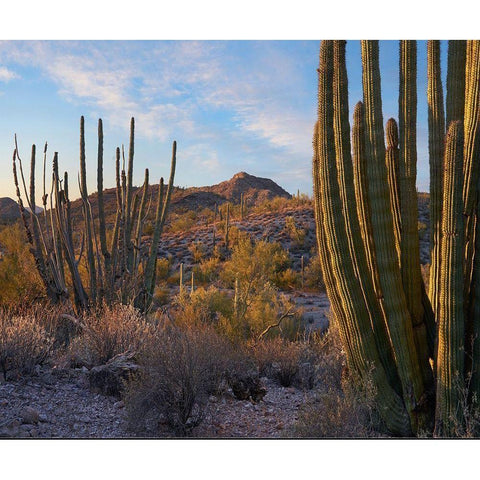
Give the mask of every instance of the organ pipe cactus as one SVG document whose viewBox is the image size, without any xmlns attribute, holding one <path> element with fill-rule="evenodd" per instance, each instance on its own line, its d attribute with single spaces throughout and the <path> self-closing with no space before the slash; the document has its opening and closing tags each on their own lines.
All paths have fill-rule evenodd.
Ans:
<svg viewBox="0 0 480 480">
<path fill-rule="evenodd" d="M 480 242 L 476 236 L 476 255 L 467 256 L 467 238 L 476 222 L 477 189 L 479 173 L 472 161 L 479 158 L 478 119 L 480 75 L 478 61 L 478 41 L 465 42 L 466 54 L 462 54 L 463 42 L 451 43 L 449 50 L 449 69 L 447 87 L 447 118 L 459 116 L 450 126 L 444 159 L 443 150 L 445 124 L 439 57 L 439 42 L 428 42 L 428 88 L 432 215 L 432 270 L 428 297 L 420 272 L 417 220 L 416 167 L 416 41 L 400 41 L 400 57 L 399 133 L 394 119 L 390 119 L 386 128 L 387 149 L 385 149 L 382 112 L 378 41 L 362 41 L 363 101 L 355 106 L 351 150 L 346 75 L 343 41 L 323 41 L 320 50 L 318 120 L 314 130 L 313 147 L 314 206 L 319 255 L 327 291 L 349 365 L 362 377 L 366 375 L 366 364 L 372 364 L 379 412 L 394 411 L 394 418 L 382 417 L 392 433 L 399 435 L 426 433 L 449 437 L 462 431 L 464 419 L 460 413 L 460 402 L 469 386 L 469 408 L 475 408 L 480 378 L 477 366 L 480 362 L 480 344 L 474 342 L 469 354 L 466 344 L 480 327 L 478 302 L 480 286 Z M 464 272 L 473 272 L 468 280 L 469 289 L 464 288 Z M 472 375 L 472 383 L 464 383 Z M 467 354 L 474 358 L 469 364 Z"/>
<path fill-rule="evenodd" d="M 428 108 L 429 155 L 430 175 L 430 231 L 431 261 L 429 279 L 429 297 L 434 313 L 438 308 L 438 301 L 440 270 L 441 215 L 442 201 L 443 157 L 445 126 L 445 118 L 443 100 L 443 91 L 441 79 L 440 56 L 440 41 L 428 41 L 427 52 L 428 87 L 427 86 Z"/>
<path fill-rule="evenodd" d="M 84 225 L 81 246 L 75 239 L 72 224 L 67 172 L 62 180 L 59 175 L 58 153 L 54 153 L 50 209 L 47 213 L 47 194 L 45 190 L 45 174 L 46 146 L 44 153 L 44 193 L 42 198 L 45 220 L 43 225 L 35 210 L 35 145 L 32 149 L 32 159 L 30 173 L 30 192 L 26 190 L 21 160 L 16 146 L 13 159 L 14 179 L 22 217 L 38 270 L 44 283 L 48 297 L 56 302 L 69 297 L 69 286 L 73 291 L 73 299 L 77 310 L 86 310 L 105 301 L 111 303 L 119 298 L 125 302 L 132 302 L 144 312 L 150 307 L 154 292 L 156 263 L 160 238 L 167 215 L 173 188 L 176 160 L 176 142 L 174 142 L 168 187 L 165 190 L 162 178 L 158 190 L 157 205 L 153 235 L 149 251 L 145 252 L 142 242 L 143 225 L 147 215 L 149 194 L 149 173 L 146 169 L 143 188 L 135 192 L 133 184 L 134 134 L 134 118 L 131 122 L 127 172 L 125 172 L 125 159 L 121 168 L 121 150 L 116 148 L 116 197 L 117 209 L 110 244 L 107 244 L 107 226 L 104 202 L 103 167 L 103 125 L 100 119 L 98 125 L 97 175 L 98 202 L 97 222 L 95 218 L 87 188 L 84 117 L 80 118 L 80 168 L 79 181 Z M 28 220 L 23 204 L 18 171 L 31 212 Z M 81 276 L 79 266 L 83 260 L 88 272 L 88 282 Z M 69 278 L 65 275 L 64 262 L 68 266 Z"/>
<path fill-rule="evenodd" d="M 444 206 L 442 218 L 442 237 L 441 246 L 442 268 L 439 300 L 438 331 L 437 387 L 436 431 L 440 434 L 452 435 L 456 425 L 462 425 L 463 421 L 461 417 L 459 384 L 463 381 L 465 340 L 464 336 L 463 263 L 464 228 L 462 192 L 463 172 L 463 124 L 459 121 L 453 121 L 449 128 L 446 141 L 443 189 L 444 193 Z"/>
</svg>

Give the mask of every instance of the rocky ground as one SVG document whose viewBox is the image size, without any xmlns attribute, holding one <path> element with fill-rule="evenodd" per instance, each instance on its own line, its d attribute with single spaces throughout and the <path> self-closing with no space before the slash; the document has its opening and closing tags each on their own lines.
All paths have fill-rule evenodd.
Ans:
<svg viewBox="0 0 480 480">
<path fill-rule="evenodd" d="M 92 392 L 89 388 L 86 369 L 59 370 L 41 366 L 32 376 L 0 384 L 0 437 L 9 438 L 132 438 L 138 435 L 128 429 L 125 409 L 122 401 L 115 397 L 111 397 Z M 266 378 L 262 378 L 262 383 L 268 389 L 264 399 L 257 403 L 246 400 L 237 400 L 230 390 L 219 396 L 210 396 L 206 409 L 203 423 L 194 430 L 193 436 L 199 438 L 272 438 L 284 436 L 297 418 L 299 409 L 307 399 L 315 395 L 315 390 L 304 391 L 293 387 L 285 388 Z"/>
<path fill-rule="evenodd" d="M 284 209 L 278 212 L 269 212 L 258 214 L 253 213 L 242 219 L 231 219 L 231 226 L 248 233 L 255 240 L 266 239 L 280 243 L 284 249 L 289 250 L 293 269 L 300 271 L 301 256 L 307 263 L 316 247 L 315 224 L 313 208 L 309 206 L 298 206 Z M 172 268 L 178 268 L 180 262 L 184 263 L 184 268 L 189 268 L 193 263 L 193 257 L 190 248 L 193 243 L 198 242 L 205 247 L 207 256 L 211 255 L 213 248 L 213 224 L 202 226 L 197 226 L 185 232 L 167 233 L 162 234 L 159 252 L 159 256 L 166 257 L 171 255 L 173 262 Z M 430 262 L 429 243 L 429 198 L 424 194 L 420 194 L 418 204 L 418 214 L 420 246 L 420 260 L 423 265 Z M 287 217 L 292 217 L 297 228 L 305 231 L 305 237 L 299 243 L 286 226 Z M 217 232 L 216 237 L 217 244 L 223 242 L 223 234 Z M 217 222 L 217 231 L 221 222 Z"/>
<path fill-rule="evenodd" d="M 0 383 L 0 437 L 20 438 L 123 438 L 136 436 L 128 428 L 124 404 L 118 398 L 101 395 L 90 390 L 87 378 L 88 369 L 58 369 L 39 366 L 33 375 L 12 381 Z M 237 400 L 230 391 L 218 397 L 210 397 L 206 408 L 204 421 L 192 434 L 197 437 L 273 438 L 285 435 L 296 420 L 299 410 L 306 400 L 316 394 L 315 390 L 306 391 L 291 387 L 284 388 L 265 378 L 261 379 L 268 392 L 259 403 Z M 268 238 L 279 242 L 290 251 L 294 268 L 299 269 L 300 257 L 309 254 L 315 245 L 315 235 L 313 209 L 306 207 L 298 207 L 279 212 L 251 215 L 242 220 L 232 220 L 232 225 L 249 233 L 254 238 Z M 212 226 L 195 227 L 186 233 L 163 235 L 160 255 L 169 254 L 188 265 L 192 260 L 189 246 L 197 240 L 207 246 L 207 250 L 212 248 Z M 325 294 L 298 292 L 288 293 L 303 310 L 307 328 L 324 329 L 329 325 L 327 319 L 329 304 Z M 423 264 L 429 262 L 428 242 L 429 238 L 428 198 L 419 197 L 419 210 L 420 257 Z M 297 227 L 305 230 L 306 234 L 302 246 L 297 245 L 285 226 L 286 219 L 292 216 Z"/>
</svg>

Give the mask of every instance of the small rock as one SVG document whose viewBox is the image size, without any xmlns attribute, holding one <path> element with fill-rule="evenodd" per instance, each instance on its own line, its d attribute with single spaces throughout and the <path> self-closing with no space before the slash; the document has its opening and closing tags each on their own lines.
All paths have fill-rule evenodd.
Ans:
<svg viewBox="0 0 480 480">
<path fill-rule="evenodd" d="M 20 436 L 20 427 L 21 425 L 19 420 L 15 419 L 5 424 L 0 427 L 0 438 L 12 438 Z"/>
<path fill-rule="evenodd" d="M 85 415 L 80 415 L 82 416 L 77 416 L 76 419 L 78 422 L 87 423 L 91 423 L 92 421 L 92 420 L 89 416 Z"/>
<path fill-rule="evenodd" d="M 20 416 L 23 424 L 35 424 L 39 422 L 39 415 L 38 411 L 31 407 L 26 407 L 21 411 Z"/>
<path fill-rule="evenodd" d="M 113 404 L 114 408 L 119 409 L 124 408 L 124 402 L 122 401 L 118 401 Z"/>
<path fill-rule="evenodd" d="M 218 398 L 216 396 L 212 395 L 209 397 L 209 401 L 212 403 L 216 403 L 218 402 Z"/>
</svg>

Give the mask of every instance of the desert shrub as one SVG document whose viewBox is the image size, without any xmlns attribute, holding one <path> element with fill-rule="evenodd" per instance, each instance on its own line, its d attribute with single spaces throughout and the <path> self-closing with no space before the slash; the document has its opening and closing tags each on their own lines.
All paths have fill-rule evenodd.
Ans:
<svg viewBox="0 0 480 480">
<path fill-rule="evenodd" d="M 319 258 L 317 254 L 313 255 L 304 269 L 304 286 L 307 288 L 312 289 L 323 292 L 325 291 L 325 286 L 323 280 L 323 276 L 322 272 Z"/>
<path fill-rule="evenodd" d="M 258 366 L 260 374 L 276 380 L 284 387 L 288 387 L 292 385 L 294 378 L 298 371 L 299 357 L 299 351 L 298 344 L 291 342 L 286 342 L 284 339 L 278 338 L 258 341 L 250 344 L 250 351 Z"/>
<path fill-rule="evenodd" d="M 289 266 L 290 260 L 287 252 L 277 243 L 272 243 L 261 241 L 253 243 L 246 234 L 241 234 L 237 244 L 233 247 L 231 258 L 224 265 L 224 270 L 219 274 L 225 285 L 235 288 L 235 303 L 233 315 L 228 318 L 224 316 L 220 317 L 220 323 L 226 334 L 233 339 L 246 339 L 260 335 L 262 331 L 270 325 L 277 323 L 282 316 L 286 316 L 277 332 L 271 332 L 275 334 L 279 332 L 291 337 L 297 334 L 300 323 L 298 314 L 293 303 L 285 295 L 279 295 L 275 285 L 281 284 L 282 275 Z"/>
<path fill-rule="evenodd" d="M 124 399 L 130 428 L 140 432 L 150 431 L 155 434 L 172 434 L 182 436 L 190 434 L 195 426 L 199 425 L 203 419 L 204 408 L 209 395 L 217 391 L 225 376 L 227 366 L 228 353 L 231 348 L 212 328 L 184 328 L 173 325 L 168 325 L 156 332 L 155 339 L 139 358 L 143 371 L 127 385 Z M 167 427 L 168 432 L 162 432 L 162 425 Z"/>
<path fill-rule="evenodd" d="M 296 438 L 337 438 L 352 437 L 361 438 L 382 436 L 384 431 L 375 408 L 376 391 L 371 376 L 360 379 L 351 373 L 346 366 L 344 353 L 341 346 L 338 332 L 334 323 L 330 322 L 331 326 L 325 335 L 313 335 L 309 340 L 309 350 L 315 354 L 319 392 L 300 409 L 298 419 L 294 426 L 286 435 Z"/>
<path fill-rule="evenodd" d="M 276 283 L 279 288 L 283 290 L 288 290 L 296 288 L 300 283 L 300 277 L 299 273 L 288 267 L 286 270 L 279 273 L 277 279 Z"/>
<path fill-rule="evenodd" d="M 296 338 L 301 332 L 300 310 L 296 308 L 295 303 L 283 294 L 278 295 L 277 290 L 269 284 L 265 284 L 262 290 L 257 290 L 248 298 L 248 291 L 242 286 L 240 287 L 239 297 L 238 320 L 243 323 L 247 333 L 246 338 L 252 337 L 257 338 L 271 326 L 278 325 L 268 331 L 265 335 L 269 338 L 276 336 L 280 336 L 292 340 Z"/>
<path fill-rule="evenodd" d="M 198 287 L 193 293 L 187 293 L 185 290 L 176 297 L 174 302 L 176 322 L 186 326 L 198 326 L 211 325 L 216 326 L 218 314 L 229 316 L 232 314 L 233 304 L 231 298 L 225 293 L 212 286 L 208 288 Z"/>
<path fill-rule="evenodd" d="M 33 316 L 29 315 L 16 316 L 0 315 L 0 369 L 3 374 L 4 380 L 7 380 L 7 374 L 14 370 L 24 373 L 31 373 L 36 365 L 40 364 L 45 361 L 51 352 L 53 344 L 53 338 L 48 335 L 43 327 L 38 324 Z"/>
<path fill-rule="evenodd" d="M 283 249 L 279 243 L 271 243 L 263 241 L 253 242 L 247 234 L 241 234 L 233 248 L 230 260 L 225 263 L 221 277 L 228 286 L 233 287 L 237 277 L 239 282 L 251 284 L 253 288 L 268 281 L 274 284 L 279 283 L 280 274 L 288 268 L 290 264 L 290 259 L 288 253 Z"/>
<path fill-rule="evenodd" d="M 146 321 L 137 310 L 130 306 L 118 304 L 112 307 L 105 307 L 101 310 L 86 316 L 80 321 L 82 333 L 74 339 L 69 348 L 69 354 L 73 364 L 91 366 L 104 364 L 116 355 L 128 351 L 139 352 L 154 332 L 154 326 Z"/>
<path fill-rule="evenodd" d="M 354 397 L 346 396 L 343 392 L 333 391 L 318 394 L 314 399 L 308 401 L 300 410 L 297 422 L 288 436 L 296 438 L 345 438 L 349 437 L 358 438 L 365 438 L 379 435 L 375 435 L 373 428 L 369 426 L 369 417 L 368 413 L 359 401 Z"/>
<path fill-rule="evenodd" d="M 294 247 L 299 248 L 303 246 L 305 241 L 306 233 L 307 233 L 305 229 L 301 228 L 296 225 L 295 220 L 293 216 L 285 216 L 285 228 L 292 242 Z"/>
<path fill-rule="evenodd" d="M 192 255 L 193 261 L 194 263 L 198 263 L 205 257 L 206 251 L 206 247 L 201 242 L 197 241 L 195 242 L 194 242 L 189 246 L 189 250 Z"/>
<path fill-rule="evenodd" d="M 254 211 L 256 213 L 273 212 L 277 212 L 285 209 L 292 205 L 291 200 L 287 198 L 277 196 L 271 199 L 268 199 L 264 201 L 259 203 L 255 206 Z"/>
<path fill-rule="evenodd" d="M 30 246 L 27 241 L 24 229 L 18 222 L 14 225 L 3 227 L 0 232 L 0 305 L 25 305 L 44 295 L 44 289 L 43 284 L 37 270 L 33 256 L 30 252 Z"/>
<path fill-rule="evenodd" d="M 219 258 L 215 257 L 210 258 L 202 260 L 199 264 L 194 266 L 193 269 L 195 282 L 198 284 L 209 284 L 213 282 L 218 278 L 218 274 L 220 262 Z"/>
<path fill-rule="evenodd" d="M 191 229 L 196 223 L 196 214 L 192 209 L 182 214 L 174 213 L 175 212 L 169 213 L 170 221 L 165 227 L 165 232 L 176 233 L 186 231 Z"/>
<path fill-rule="evenodd" d="M 157 259 L 156 270 L 156 279 L 157 281 L 166 280 L 169 276 L 171 266 L 171 262 L 168 258 L 162 257 L 164 258 L 159 258 Z"/>
<path fill-rule="evenodd" d="M 168 303 L 170 299 L 170 293 L 169 289 L 161 286 L 156 286 L 154 291 L 153 300 L 153 307 L 156 308 L 160 307 L 164 305 L 169 304 Z"/>
</svg>

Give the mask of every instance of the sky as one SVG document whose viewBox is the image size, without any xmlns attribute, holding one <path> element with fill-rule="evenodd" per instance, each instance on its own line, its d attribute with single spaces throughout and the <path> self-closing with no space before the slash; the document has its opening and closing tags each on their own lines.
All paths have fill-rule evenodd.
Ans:
<svg viewBox="0 0 480 480">
<path fill-rule="evenodd" d="M 130 117 L 135 117 L 136 129 L 134 184 L 141 185 L 145 167 L 150 169 L 151 182 L 158 183 L 160 176 L 168 177 L 172 142 L 177 141 L 177 168 L 175 184 L 183 187 L 209 185 L 231 178 L 238 171 L 272 179 L 291 193 L 303 192 L 311 195 L 311 137 L 317 109 L 317 65 L 320 40 L 287 41 L 1 41 L 0 47 L 0 196 L 15 196 L 11 165 L 15 134 L 17 134 L 21 158 L 28 168 L 31 145 L 35 143 L 39 153 L 48 141 L 48 168 L 55 151 L 59 153 L 60 170 L 68 170 L 71 178 L 76 178 L 79 167 L 79 118 L 85 115 L 87 167 L 89 191 L 96 191 L 97 120 L 102 117 L 104 129 L 105 187 L 114 187 L 114 149 L 124 144 L 127 149 Z M 420 191 L 427 191 L 429 182 L 428 167 L 426 82 L 426 41 L 418 41 L 418 165 L 417 186 Z M 380 54 L 384 121 L 391 117 L 398 118 L 398 41 L 380 41 Z M 347 41 L 350 115 L 356 102 L 362 99 L 360 46 L 358 41 Z M 446 71 L 446 44 L 442 41 L 443 75 Z M 41 173 L 41 153 L 37 157 L 37 178 Z M 78 188 L 72 185 L 72 197 L 78 196 Z"/>
</svg>

